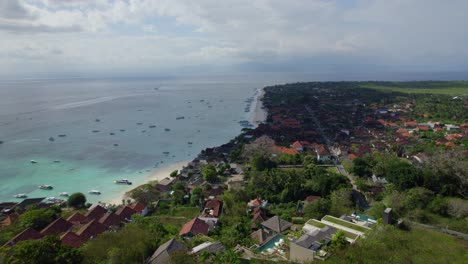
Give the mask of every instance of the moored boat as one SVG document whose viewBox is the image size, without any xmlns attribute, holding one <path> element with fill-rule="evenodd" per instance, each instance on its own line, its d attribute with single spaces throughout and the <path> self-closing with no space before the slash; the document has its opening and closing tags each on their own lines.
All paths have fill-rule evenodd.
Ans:
<svg viewBox="0 0 468 264">
<path fill-rule="evenodd" d="M 66 192 L 61 192 L 59 195 L 60 196 L 67 197 L 70 195 Z"/>
<path fill-rule="evenodd" d="M 128 181 L 130 180 L 125 179 L 121 179 L 119 180 L 115 180 L 114 183 L 119 184 L 123 184 L 132 185 L 132 182 Z"/>
<path fill-rule="evenodd" d="M 51 190 L 54 188 L 50 185 L 39 185 L 38 188 L 40 189 L 47 190 Z"/>
<path fill-rule="evenodd" d="M 34 160 L 30 160 L 30 162 L 34 164 L 38 163 L 38 162 Z"/>
<path fill-rule="evenodd" d="M 27 198 L 27 195 L 25 194 L 15 194 L 14 197 L 17 198 Z"/>
<path fill-rule="evenodd" d="M 102 193 L 98 190 L 91 190 L 87 192 L 90 194 L 96 195 L 100 195 Z"/>
</svg>

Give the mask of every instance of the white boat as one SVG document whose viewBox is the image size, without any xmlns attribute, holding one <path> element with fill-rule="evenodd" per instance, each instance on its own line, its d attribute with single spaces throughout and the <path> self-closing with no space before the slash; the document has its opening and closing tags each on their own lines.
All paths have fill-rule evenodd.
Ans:
<svg viewBox="0 0 468 264">
<path fill-rule="evenodd" d="M 47 190 L 51 190 L 54 188 L 50 185 L 39 185 L 38 188 L 40 189 Z"/>
<path fill-rule="evenodd" d="M 38 162 L 34 160 L 30 160 L 30 162 L 34 164 L 37 163 L 38 163 Z"/>
<path fill-rule="evenodd" d="M 119 184 L 123 184 L 132 185 L 132 182 L 128 181 L 130 180 L 125 179 L 121 179 L 119 180 L 115 180 L 114 183 Z"/>
<path fill-rule="evenodd" d="M 58 195 L 61 196 L 67 197 L 70 195 L 66 192 L 62 192 Z"/>
<path fill-rule="evenodd" d="M 88 191 L 89 194 L 98 195 L 102 194 L 101 193 L 100 191 L 96 190 L 92 190 Z"/>
<path fill-rule="evenodd" d="M 27 195 L 25 194 L 17 194 L 13 196 L 16 198 L 27 198 Z"/>
</svg>

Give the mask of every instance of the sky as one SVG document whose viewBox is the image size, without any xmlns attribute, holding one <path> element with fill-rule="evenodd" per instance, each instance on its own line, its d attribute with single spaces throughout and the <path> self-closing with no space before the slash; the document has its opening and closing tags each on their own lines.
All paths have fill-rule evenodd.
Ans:
<svg viewBox="0 0 468 264">
<path fill-rule="evenodd" d="M 468 0 L 279 0 L 124 0 L 0 0 L 0 77 L 9 78 L 73 76 L 144 76 L 192 73 L 197 74 L 240 72 L 321 72 L 372 71 L 468 71 Z"/>
</svg>

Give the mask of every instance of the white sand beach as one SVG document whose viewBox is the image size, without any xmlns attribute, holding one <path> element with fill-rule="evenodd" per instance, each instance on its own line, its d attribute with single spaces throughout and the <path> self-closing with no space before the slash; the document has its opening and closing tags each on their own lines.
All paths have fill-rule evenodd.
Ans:
<svg viewBox="0 0 468 264">
<path fill-rule="evenodd" d="M 264 88 L 260 88 L 259 87 L 257 97 L 256 95 L 255 105 L 253 109 L 253 113 L 250 120 L 253 125 L 257 126 L 262 123 L 266 121 L 267 117 L 267 113 L 265 109 L 263 109 L 263 102 L 262 100 L 265 93 Z"/>
<path fill-rule="evenodd" d="M 132 188 L 135 188 L 146 183 L 150 181 L 159 181 L 167 177 L 170 177 L 170 173 L 175 170 L 180 170 L 190 162 L 189 160 L 185 161 L 182 161 L 170 164 L 154 170 L 147 175 L 142 181 L 134 182 L 133 183 Z M 106 199 L 106 203 L 115 204 L 120 204 L 122 203 L 122 199 L 126 199 L 125 194 L 128 190 L 117 193 L 112 198 L 112 196 Z"/>
</svg>

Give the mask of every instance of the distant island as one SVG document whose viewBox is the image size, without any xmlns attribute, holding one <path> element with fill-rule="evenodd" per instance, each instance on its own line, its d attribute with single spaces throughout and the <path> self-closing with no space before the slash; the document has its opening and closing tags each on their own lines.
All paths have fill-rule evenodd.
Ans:
<svg viewBox="0 0 468 264">
<path fill-rule="evenodd" d="M 0 203 L 0 262 L 13 263 L 49 263 L 53 261 L 67 263 L 306 263 L 316 260 L 334 263 L 462 263 L 467 259 L 468 233 L 468 81 L 423 81 L 401 82 L 368 81 L 364 82 L 315 82 L 295 83 L 264 87 L 256 108 L 255 128 L 244 128 L 241 134 L 223 145 L 203 150 L 194 160 L 159 181 L 148 182 L 128 192 L 120 205 L 108 206 L 86 204 L 86 197 L 82 194 L 71 194 L 66 203 L 35 199 Z"/>
</svg>

